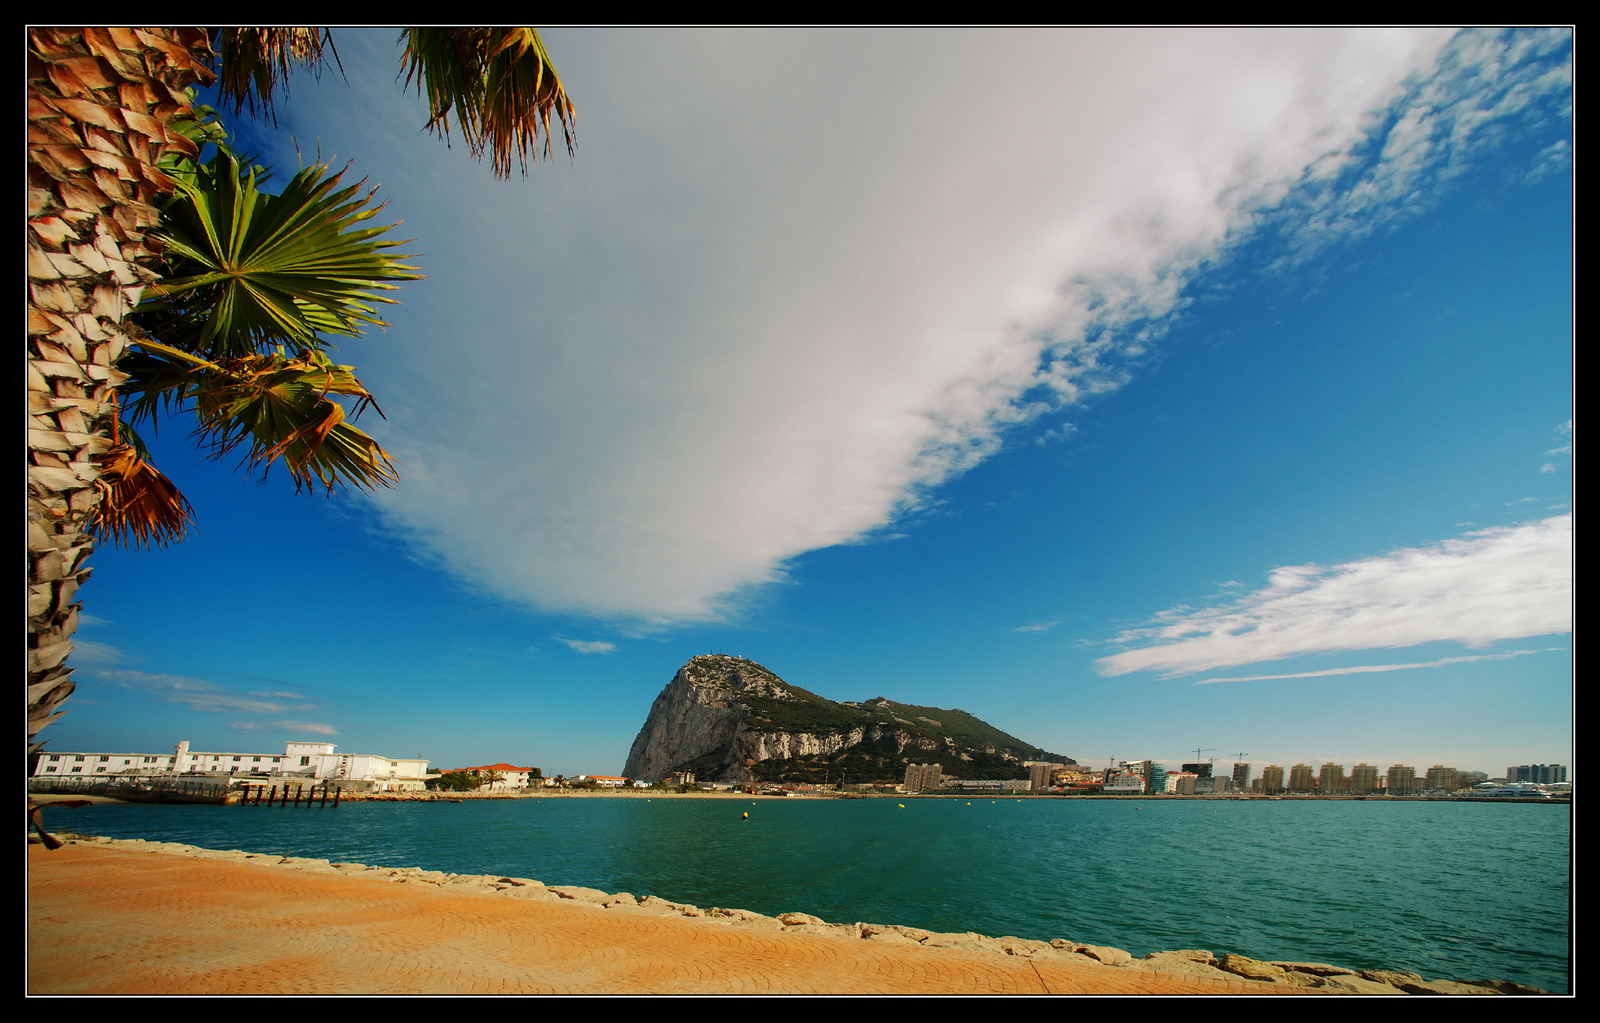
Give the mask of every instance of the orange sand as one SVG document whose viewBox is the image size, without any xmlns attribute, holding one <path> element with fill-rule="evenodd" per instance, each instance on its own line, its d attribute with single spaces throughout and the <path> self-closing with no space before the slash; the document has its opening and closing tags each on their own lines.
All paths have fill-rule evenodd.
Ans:
<svg viewBox="0 0 1600 1023">
<path fill-rule="evenodd" d="M 1311 992 L 1241 979 L 1223 980 L 1105 966 L 1090 960 L 1057 962 L 737 927 L 714 920 L 652 915 L 644 911 L 442 889 L 430 884 L 388 882 L 267 865 L 71 844 L 54 852 L 29 846 L 29 993 L 38 994 L 1278 994 Z"/>
</svg>

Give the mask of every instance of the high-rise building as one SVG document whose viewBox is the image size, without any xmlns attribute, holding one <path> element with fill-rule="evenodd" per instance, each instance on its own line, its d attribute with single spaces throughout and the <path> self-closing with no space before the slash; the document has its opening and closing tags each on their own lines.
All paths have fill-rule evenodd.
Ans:
<svg viewBox="0 0 1600 1023">
<path fill-rule="evenodd" d="M 1187 763 L 1182 765 L 1181 771 L 1194 774 L 1197 778 L 1208 778 L 1212 776 L 1212 762 L 1205 762 L 1203 763 Z"/>
<path fill-rule="evenodd" d="M 1284 771 L 1281 765 L 1273 764 L 1263 769 L 1260 781 L 1261 793 L 1269 795 L 1280 794 L 1284 788 Z"/>
<path fill-rule="evenodd" d="M 1349 790 L 1354 794 L 1369 794 L 1378 789 L 1377 768 L 1363 762 L 1352 768 L 1349 781 Z"/>
<path fill-rule="evenodd" d="M 1030 791 L 1041 792 L 1049 790 L 1054 769 L 1062 765 L 1045 762 L 1033 762 L 1026 765 L 1029 772 Z"/>
<path fill-rule="evenodd" d="M 1232 781 L 1236 791 L 1248 791 L 1250 787 L 1251 764 L 1247 762 L 1235 762 L 1232 771 Z"/>
<path fill-rule="evenodd" d="M 1534 764 L 1506 768 L 1506 779 L 1508 783 L 1529 782 L 1536 784 L 1559 784 L 1567 782 L 1567 766 L 1554 764 Z"/>
<path fill-rule="evenodd" d="M 1165 791 L 1165 784 L 1166 772 L 1164 766 L 1157 762 L 1149 760 L 1132 762 L 1123 763 L 1123 768 L 1140 776 L 1144 781 L 1143 789 L 1145 793 L 1161 793 Z"/>
<path fill-rule="evenodd" d="M 1305 764 L 1301 763 L 1291 766 L 1288 784 L 1288 791 L 1298 793 L 1311 793 L 1314 788 L 1314 780 L 1311 768 Z"/>
<path fill-rule="evenodd" d="M 903 786 L 906 793 L 915 793 L 940 787 L 943 779 L 941 764 L 907 764 Z"/>
<path fill-rule="evenodd" d="M 1389 768 L 1386 777 L 1386 791 L 1388 795 L 1393 796 L 1411 795 L 1419 790 L 1415 770 L 1412 766 L 1396 764 Z"/>
<path fill-rule="evenodd" d="M 1345 777 L 1342 764 L 1324 764 L 1318 775 L 1318 788 L 1321 795 L 1331 795 L 1348 791 L 1348 784 Z"/>
<path fill-rule="evenodd" d="M 1440 765 L 1435 765 L 1427 771 L 1424 788 L 1429 791 L 1452 792 L 1458 787 L 1458 773 L 1456 769 Z"/>
</svg>

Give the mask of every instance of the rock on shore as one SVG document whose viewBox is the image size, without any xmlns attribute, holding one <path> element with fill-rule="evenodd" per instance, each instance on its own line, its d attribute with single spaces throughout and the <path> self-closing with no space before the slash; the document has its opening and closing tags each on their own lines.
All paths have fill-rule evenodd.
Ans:
<svg viewBox="0 0 1600 1023">
<path fill-rule="evenodd" d="M 828 922 L 809 914 L 790 912 L 773 917 L 743 909 L 720 907 L 703 908 L 651 896 L 606 892 L 579 886 L 546 885 L 534 879 L 484 875 L 461 875 L 412 867 L 386 867 L 232 850 L 211 850 L 183 844 L 62 834 L 56 836 L 65 842 L 108 845 L 139 851 L 272 865 L 288 869 L 327 872 L 385 883 L 430 885 L 513 898 L 571 902 L 604 911 L 698 918 L 712 925 L 827 936 L 845 940 L 863 940 L 1039 959 L 1082 956 L 1116 968 L 1223 978 L 1243 978 L 1320 994 L 1550 994 L 1540 989 L 1507 981 L 1426 980 L 1419 975 L 1402 971 L 1349 969 L 1322 963 L 1256 960 L 1240 955 L 1199 950 L 1163 951 L 1136 958 L 1125 950 L 1058 939 L 1044 941 L 1007 936 L 994 937 L 973 933 L 945 933 L 891 924 Z"/>
</svg>

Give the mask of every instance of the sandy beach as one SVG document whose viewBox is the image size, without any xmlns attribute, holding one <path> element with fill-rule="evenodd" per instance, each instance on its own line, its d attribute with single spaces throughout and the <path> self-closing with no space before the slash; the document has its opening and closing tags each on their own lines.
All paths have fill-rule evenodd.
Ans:
<svg viewBox="0 0 1600 1023">
<path fill-rule="evenodd" d="M 70 844 L 56 851 L 29 847 L 29 993 L 37 995 L 118 994 L 791 994 L 1230 994 L 1299 992 L 1272 984 L 1111 967 L 1077 955 L 1059 961 L 918 947 L 912 943 L 787 933 L 771 919 L 692 918 L 645 908 L 550 897 L 545 889 L 485 891 L 478 886 L 367 878 L 312 864 L 305 868 L 219 857 L 136 851 L 112 845 Z"/>
<path fill-rule="evenodd" d="M 943 934 L 879 924 L 826 922 L 798 913 L 774 918 L 738 909 L 692 907 L 655 898 L 541 884 L 533 879 L 459 875 L 132 841 L 82 839 L 52 852 L 34 843 L 28 849 L 29 994 L 37 995 L 209 994 L 898 995 L 1093 995 L 1498 993 L 1493 989 L 1382 971 L 1354 971 L 1324 964 L 1264 963 L 1192 949 L 1136 959 L 1121 950 L 1069 943 Z"/>
</svg>

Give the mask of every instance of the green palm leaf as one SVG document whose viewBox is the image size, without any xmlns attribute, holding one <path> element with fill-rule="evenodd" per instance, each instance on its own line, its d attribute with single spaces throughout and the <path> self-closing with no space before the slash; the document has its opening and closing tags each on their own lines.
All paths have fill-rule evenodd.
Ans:
<svg viewBox="0 0 1600 1023">
<path fill-rule="evenodd" d="M 390 227 L 364 227 L 384 206 L 369 207 L 376 189 L 365 189 L 365 181 L 340 188 L 343 171 L 333 173 L 323 164 L 301 170 L 278 196 L 262 193 L 260 168 L 243 169 L 232 153 L 222 151 L 196 170 L 192 180 L 182 181 L 160 229 L 169 274 L 149 289 L 135 316 L 143 328 L 166 343 L 210 356 L 238 357 L 281 343 L 300 353 L 320 346 L 319 333 L 359 335 L 366 326 L 387 326 L 376 312 L 376 304 L 394 302 L 382 293 L 397 289 L 393 282 L 419 279 L 422 275 L 389 250 L 405 243 L 380 240 Z"/>
<path fill-rule="evenodd" d="M 207 360 L 147 339 L 135 343 L 139 350 L 125 357 L 120 367 L 131 376 L 121 390 L 132 398 L 126 407 L 131 421 L 153 419 L 157 412 L 193 411 L 198 422 L 193 434 L 215 459 L 244 448 L 240 466 L 266 474 L 273 464 L 282 462 L 299 489 L 321 485 L 330 491 L 345 484 L 368 489 L 398 481 L 392 457 L 372 438 L 348 420 L 376 402 L 349 366 L 334 365 L 323 352 L 310 351 L 298 359 L 267 353 Z M 350 414 L 331 394 L 358 399 Z"/>
<path fill-rule="evenodd" d="M 574 150 L 575 111 L 534 28 L 406 28 L 402 35 L 407 47 L 402 58 L 407 82 L 428 98 L 430 117 L 427 128 L 448 139 L 453 115 L 474 159 L 489 153 L 495 176 L 509 177 L 514 156 L 525 175 L 531 159 L 553 156 L 552 119 L 558 120 L 569 156 Z"/>
</svg>

